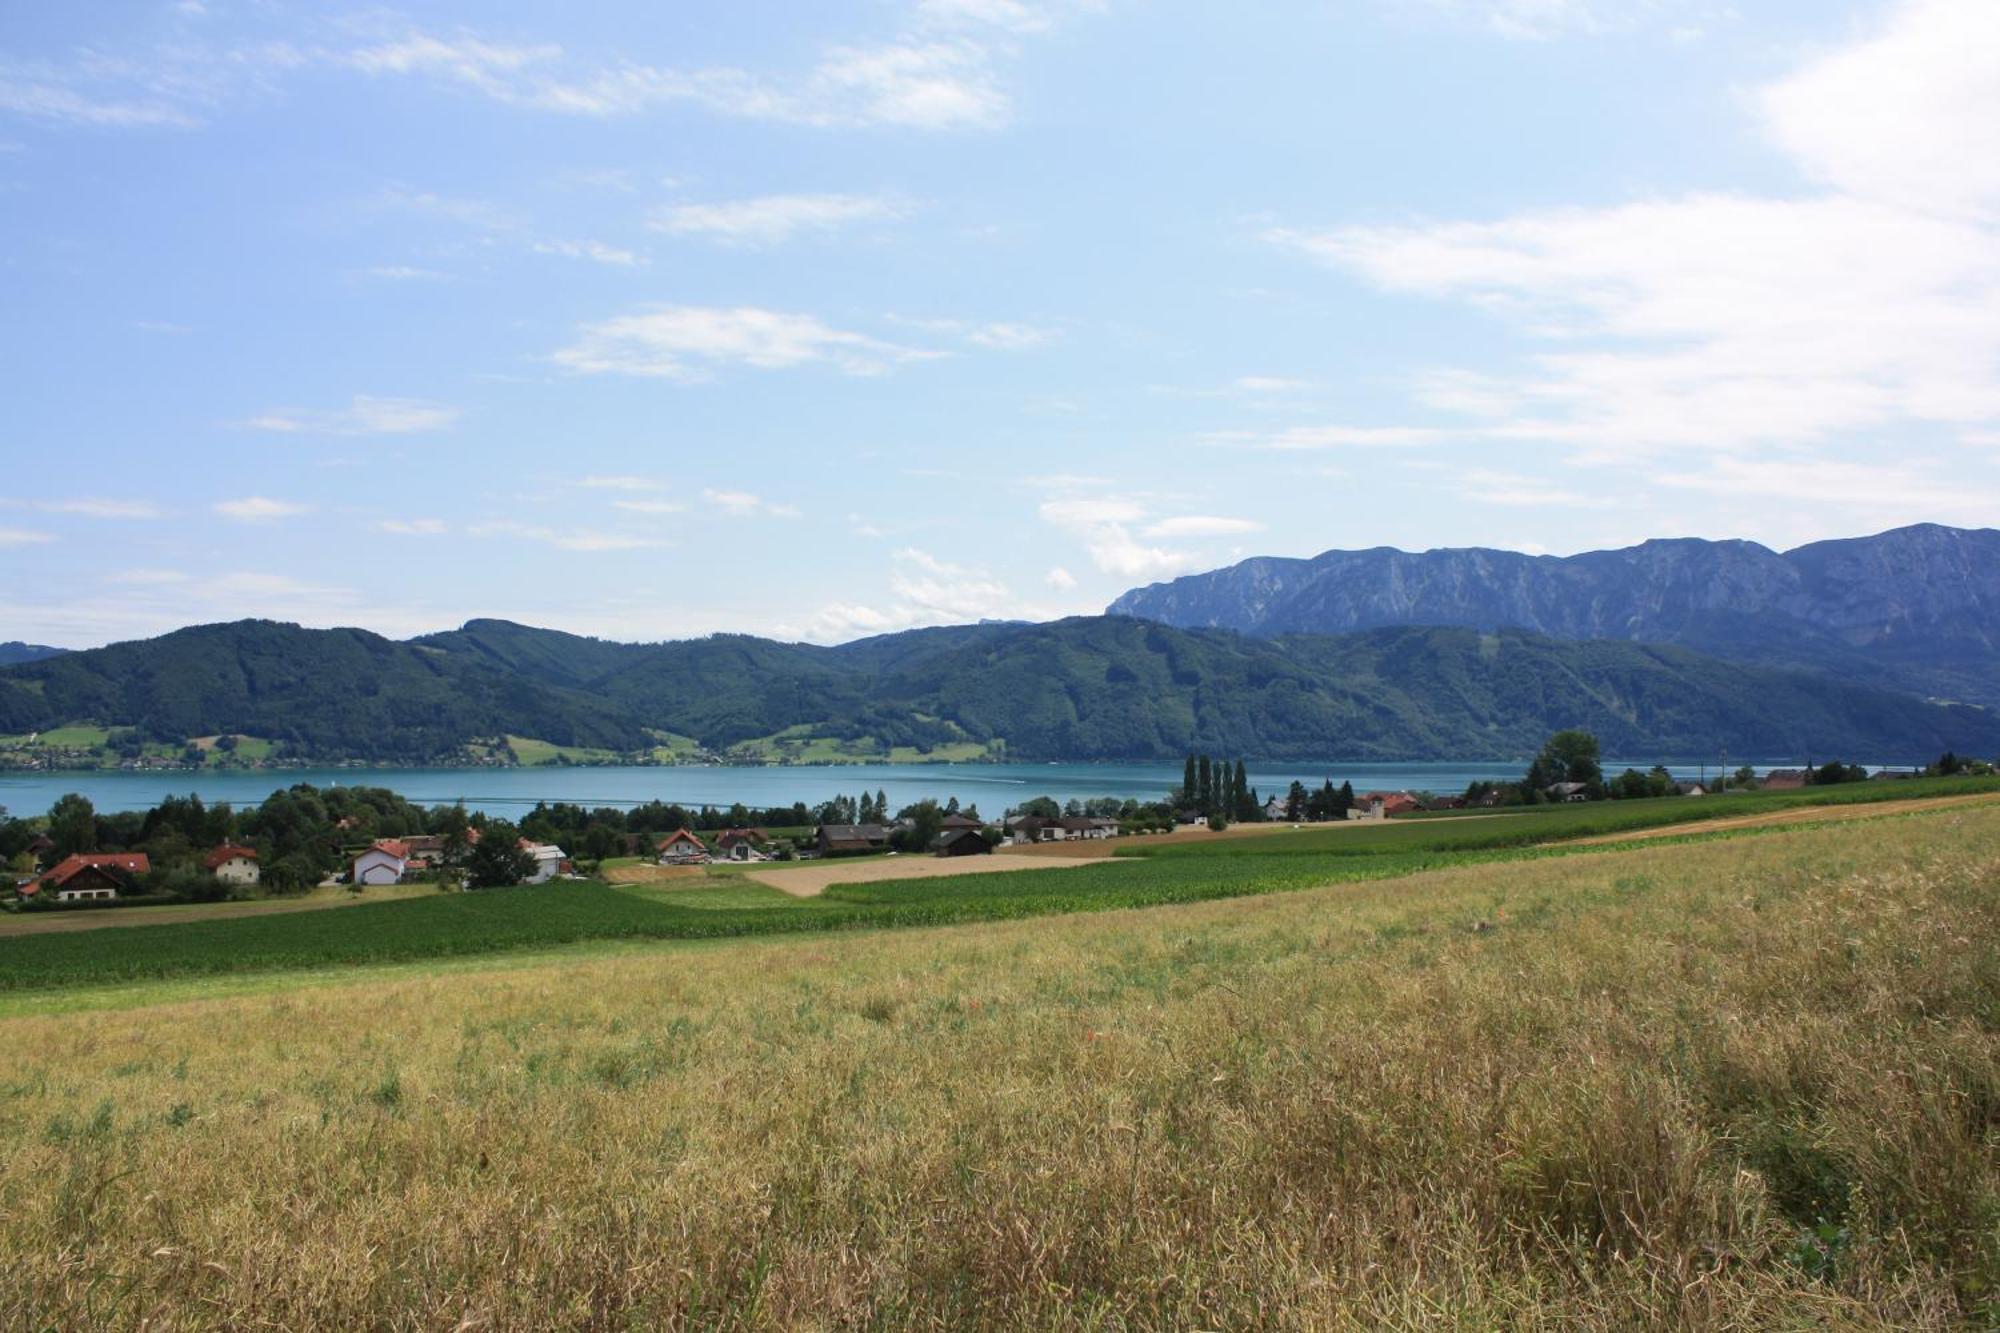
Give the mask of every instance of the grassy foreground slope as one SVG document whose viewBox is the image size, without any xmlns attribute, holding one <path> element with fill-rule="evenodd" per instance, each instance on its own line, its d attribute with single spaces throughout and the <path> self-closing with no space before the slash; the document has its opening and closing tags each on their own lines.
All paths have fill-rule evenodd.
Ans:
<svg viewBox="0 0 2000 1333">
<path fill-rule="evenodd" d="M 1393 1325 L 1940 1327 L 1992 1321 L 2000 1288 L 2000 811 L 1970 809 L 1720 841 L 1493 863 L 1283 895 L 949 929 L 753 941 L 94 1013 L 0 1019 L 0 1324 L 35 1326 L 1316 1328 Z"/>
</svg>

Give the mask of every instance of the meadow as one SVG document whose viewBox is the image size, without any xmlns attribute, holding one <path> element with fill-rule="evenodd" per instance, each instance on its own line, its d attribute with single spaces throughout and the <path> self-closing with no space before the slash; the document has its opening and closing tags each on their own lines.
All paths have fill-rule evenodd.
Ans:
<svg viewBox="0 0 2000 1333">
<path fill-rule="evenodd" d="M 1452 865 L 1565 854 L 1564 843 L 1609 833 L 1802 807 L 2000 791 L 2000 779 L 1955 779 L 1825 788 L 1815 792 L 1552 807 L 1505 817 L 1284 831 L 1249 839 L 1129 840 L 1116 860 L 1030 874 L 972 875 L 839 886 L 814 899 L 776 901 L 750 895 L 584 882 L 407 898 L 322 912 L 238 916 L 116 930 L 0 937 L 0 995 L 151 980 L 451 958 L 615 940 L 721 939 L 764 934 L 924 926 L 1183 903 L 1399 876 Z"/>
<path fill-rule="evenodd" d="M 376 969 L 343 983 L 188 1001 L 166 985 L 120 1009 L 0 1018 L 0 1325 L 37 1327 L 716 1328 L 1965 1327 L 2000 1318 L 2000 808 L 1966 807 L 1868 822 L 1464 865 L 1280 894 L 1021 921 Z M 1103 868 L 1105 874 L 1193 873 L 1211 860 L 1189 855 Z"/>
</svg>

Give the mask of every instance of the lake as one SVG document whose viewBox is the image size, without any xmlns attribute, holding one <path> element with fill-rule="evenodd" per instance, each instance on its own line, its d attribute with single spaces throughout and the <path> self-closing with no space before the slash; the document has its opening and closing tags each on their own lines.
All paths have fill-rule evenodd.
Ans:
<svg viewBox="0 0 2000 1333">
<path fill-rule="evenodd" d="M 144 773 L 77 771 L 0 774 L 0 806 L 17 817 L 40 815 L 64 792 L 81 792 L 101 811 L 146 810 L 167 795 L 199 794 L 205 801 L 253 806 L 273 791 L 298 784 L 388 787 L 420 805 L 462 803 L 469 809 L 512 818 L 541 801 L 624 807 L 656 800 L 691 807 L 741 804 L 761 808 L 803 802 L 812 807 L 840 794 L 885 791 L 892 810 L 925 798 L 975 805 L 989 817 L 1036 795 L 1064 800 L 1107 796 L 1157 799 L 1182 779 L 1178 762 L 741 767 L 551 767 L 524 769 L 322 769 L 203 771 Z M 1265 796 L 1285 790 L 1294 779 L 1315 787 L 1328 778 L 1365 790 L 1424 790 L 1455 794 L 1475 780 L 1518 779 L 1526 761 L 1391 763 L 1375 761 L 1251 764 L 1250 781 Z M 1651 760 L 1608 761 L 1606 771 L 1651 767 Z M 1668 765 L 1677 777 L 1696 777 L 1698 766 Z"/>
</svg>

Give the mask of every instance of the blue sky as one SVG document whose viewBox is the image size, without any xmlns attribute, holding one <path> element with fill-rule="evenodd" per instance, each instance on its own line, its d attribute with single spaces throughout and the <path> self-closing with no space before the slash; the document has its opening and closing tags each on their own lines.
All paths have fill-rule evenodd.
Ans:
<svg viewBox="0 0 2000 1333">
<path fill-rule="evenodd" d="M 1663 536 L 1747 537 L 1778 547 L 1925 520 L 1988 525 L 2000 510 L 2000 14 L 1991 0 L 1326 0 L 1247 7 L 1109 0 L 879 0 L 849 5 L 689 3 L 325 5 L 252 0 L 0 4 L 0 436 L 12 482 L 0 504 L 0 637 L 82 646 L 247 614 L 412 634 L 487 614 L 632 640 L 737 630 L 829 641 L 920 624 L 1095 611 L 1124 588 L 1258 554 L 1479 544 L 1560 553 Z"/>
</svg>

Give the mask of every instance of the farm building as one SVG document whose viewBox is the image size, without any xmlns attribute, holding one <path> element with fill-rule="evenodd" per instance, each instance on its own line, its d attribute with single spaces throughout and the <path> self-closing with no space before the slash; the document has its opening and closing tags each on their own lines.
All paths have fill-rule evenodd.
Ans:
<svg viewBox="0 0 2000 1333">
<path fill-rule="evenodd" d="M 822 825 L 816 830 L 814 844 L 819 853 L 824 856 L 858 854 L 888 849 L 888 831 L 878 824 L 864 824 L 860 825 Z"/>
<path fill-rule="evenodd" d="M 989 854 L 992 850 L 982 830 L 977 826 L 948 829 L 942 832 L 933 840 L 932 847 L 936 855 L 943 857 Z"/>
<path fill-rule="evenodd" d="M 40 898 L 45 894 L 57 902 L 71 902 L 114 900 L 135 888 L 137 879 L 151 872 L 149 856 L 142 853 L 77 853 L 64 858 L 46 873 L 18 890 L 23 897 Z"/>
<path fill-rule="evenodd" d="M 260 882 L 260 869 L 257 851 L 245 846 L 224 844 L 211 851 L 204 859 L 204 868 L 218 879 L 233 885 L 254 886 Z"/>
<path fill-rule="evenodd" d="M 533 884 L 545 883 L 559 875 L 568 872 L 570 867 L 567 855 L 561 847 L 553 844 L 537 844 L 522 838 L 519 845 L 522 850 L 534 858 L 535 866 L 525 882 Z"/>
</svg>

